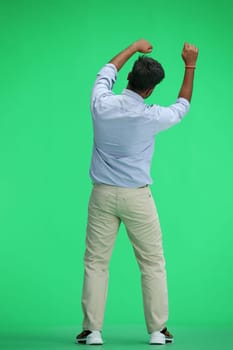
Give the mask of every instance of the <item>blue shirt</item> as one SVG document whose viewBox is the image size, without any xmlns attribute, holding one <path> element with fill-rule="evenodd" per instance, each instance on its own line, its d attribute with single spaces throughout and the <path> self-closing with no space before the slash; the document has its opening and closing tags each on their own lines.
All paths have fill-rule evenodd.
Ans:
<svg viewBox="0 0 233 350">
<path fill-rule="evenodd" d="M 123 187 L 139 187 L 152 183 L 150 172 L 150 167 L 154 149 L 155 135 L 164 130 L 178 123 L 189 110 L 189 102 L 183 98 L 178 98 L 175 104 L 165 107 L 157 105 L 149 105 L 145 104 L 144 99 L 138 94 L 128 89 L 123 90 L 121 94 L 117 95 L 113 93 L 112 89 L 117 77 L 117 68 L 112 64 L 106 64 L 100 71 L 97 76 L 93 89 L 91 99 L 91 109 L 93 121 L 94 137 L 93 151 L 90 172 L 90 176 L 93 182 Z"/>
</svg>

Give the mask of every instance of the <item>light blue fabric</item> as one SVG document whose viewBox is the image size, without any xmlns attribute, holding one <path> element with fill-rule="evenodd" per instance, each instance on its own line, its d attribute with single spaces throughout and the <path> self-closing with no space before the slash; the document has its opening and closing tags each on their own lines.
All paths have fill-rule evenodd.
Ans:
<svg viewBox="0 0 233 350">
<path fill-rule="evenodd" d="M 189 110 L 189 103 L 186 99 L 182 98 L 177 99 L 176 103 L 167 107 L 145 104 L 144 99 L 138 94 L 128 89 L 123 90 L 122 94 L 117 95 L 112 92 L 112 89 L 117 77 L 117 68 L 112 64 L 106 64 L 98 74 L 93 89 L 91 99 L 91 109 L 93 121 L 94 133 L 94 139 L 92 159 L 90 171 L 91 180 L 95 183 L 100 183 L 123 187 L 139 187 L 152 183 L 150 172 L 151 161 L 154 149 L 155 135 L 164 130 L 178 123 Z"/>
</svg>

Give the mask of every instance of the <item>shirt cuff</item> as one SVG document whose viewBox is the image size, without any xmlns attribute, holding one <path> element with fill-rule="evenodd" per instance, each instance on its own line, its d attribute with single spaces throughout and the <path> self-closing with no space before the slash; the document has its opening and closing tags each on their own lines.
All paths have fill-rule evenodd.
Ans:
<svg viewBox="0 0 233 350">
<path fill-rule="evenodd" d="M 117 69 L 115 65 L 111 63 L 108 63 L 104 66 L 108 66 L 113 68 L 116 74 L 117 74 L 118 70 L 117 72 Z"/>
<path fill-rule="evenodd" d="M 185 107 L 189 107 L 190 106 L 190 102 L 186 99 L 182 97 L 179 97 L 176 102 L 179 103 L 183 104 Z"/>
</svg>

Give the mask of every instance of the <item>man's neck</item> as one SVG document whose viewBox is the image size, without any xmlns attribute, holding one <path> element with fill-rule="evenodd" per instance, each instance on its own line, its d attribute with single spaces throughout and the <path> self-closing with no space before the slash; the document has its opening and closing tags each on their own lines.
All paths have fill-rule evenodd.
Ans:
<svg viewBox="0 0 233 350">
<path fill-rule="evenodd" d="M 129 83 L 126 88 L 129 90 L 130 90 L 136 93 L 142 97 L 144 99 L 145 99 L 145 95 L 144 92 L 133 89 L 130 85 Z"/>
</svg>

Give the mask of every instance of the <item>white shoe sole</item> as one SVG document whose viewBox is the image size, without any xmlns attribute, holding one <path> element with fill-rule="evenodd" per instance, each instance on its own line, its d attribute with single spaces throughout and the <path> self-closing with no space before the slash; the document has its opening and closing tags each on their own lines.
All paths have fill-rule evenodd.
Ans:
<svg viewBox="0 0 233 350">
<path fill-rule="evenodd" d="M 103 340 L 99 337 L 94 337 L 88 336 L 86 342 L 87 345 L 101 345 L 103 344 Z"/>
<path fill-rule="evenodd" d="M 99 341 L 94 341 L 96 340 L 92 341 L 85 341 L 87 340 L 80 341 L 76 340 L 75 343 L 78 344 L 94 345 L 103 345 L 103 342 Z"/>
<path fill-rule="evenodd" d="M 165 339 L 165 341 L 162 339 L 152 339 L 154 340 L 150 340 L 149 344 L 154 345 L 162 345 L 174 343 L 174 339 Z"/>
</svg>

